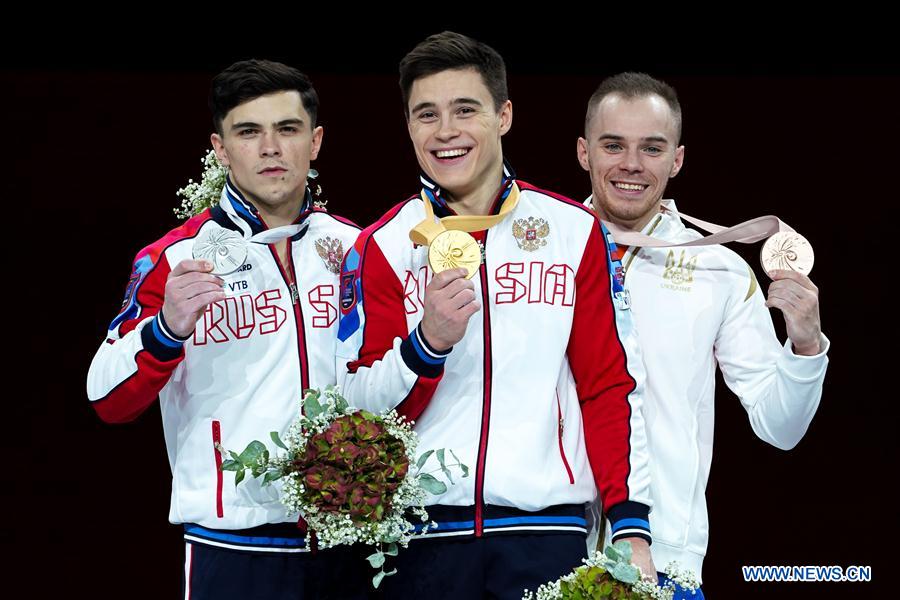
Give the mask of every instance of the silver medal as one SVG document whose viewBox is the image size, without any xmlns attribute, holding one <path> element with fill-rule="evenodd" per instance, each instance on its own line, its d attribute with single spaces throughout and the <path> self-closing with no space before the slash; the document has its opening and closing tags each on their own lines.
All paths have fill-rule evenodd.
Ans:
<svg viewBox="0 0 900 600">
<path fill-rule="evenodd" d="M 240 233 L 217 226 L 207 225 L 195 239 L 193 247 L 193 259 L 198 260 L 207 260 L 213 264 L 212 274 L 220 276 L 229 274 L 235 271 L 245 263 L 248 253 L 247 242 Z"/>
<path fill-rule="evenodd" d="M 761 263 L 767 274 L 776 269 L 795 271 L 807 276 L 813 267 L 814 259 L 814 252 L 808 241 L 801 235 L 795 232 L 780 231 L 768 238 L 761 249 Z"/>
</svg>

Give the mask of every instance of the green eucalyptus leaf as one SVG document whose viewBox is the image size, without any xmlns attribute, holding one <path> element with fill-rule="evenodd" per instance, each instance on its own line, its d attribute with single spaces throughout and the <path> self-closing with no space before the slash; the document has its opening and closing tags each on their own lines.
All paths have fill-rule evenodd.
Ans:
<svg viewBox="0 0 900 600">
<path fill-rule="evenodd" d="M 416 463 L 417 469 L 421 469 L 427 461 L 430 456 L 434 453 L 434 450 L 429 450 L 421 455 L 418 459 Z"/>
<path fill-rule="evenodd" d="M 220 467 L 222 471 L 237 471 L 242 469 L 243 465 L 237 461 L 233 460 L 226 460 L 222 462 L 221 467 Z"/>
<path fill-rule="evenodd" d="M 373 578 L 372 582 L 375 589 L 377 589 L 384 577 L 389 576 L 396 574 L 397 570 L 393 569 L 392 571 L 386 572 L 382 570 L 377 573 Z"/>
<path fill-rule="evenodd" d="M 264 485 L 272 482 L 282 478 L 283 474 L 279 469 L 274 471 L 268 471 L 265 475 L 263 482 Z"/>
<path fill-rule="evenodd" d="M 397 556 L 399 551 L 398 545 L 395 543 L 388 543 L 386 551 L 385 549 L 384 554 L 391 556 Z"/>
<path fill-rule="evenodd" d="M 314 419 L 325 411 L 324 409 L 319 401 L 319 392 L 309 391 L 303 400 L 303 412 L 307 418 Z"/>
<path fill-rule="evenodd" d="M 422 474 L 419 478 L 422 488 L 434 495 L 442 494 L 447 491 L 447 486 L 442 482 L 438 480 L 430 474 Z"/>
<path fill-rule="evenodd" d="M 461 460 L 456 456 L 451 448 L 449 451 L 458 464 L 458 466 L 463 473 L 462 477 L 464 478 L 469 475 L 469 468 L 467 465 L 463 464 Z"/>
<path fill-rule="evenodd" d="M 285 450 L 289 450 L 288 448 L 281 439 L 277 431 L 270 432 L 270 436 L 272 440 L 276 445 L 276 446 L 281 448 Z"/>
<path fill-rule="evenodd" d="M 385 561 L 385 554 L 380 551 L 378 551 L 365 558 L 370 564 L 373 568 L 380 568 L 384 565 Z"/>
<path fill-rule="evenodd" d="M 253 440 L 240 455 L 240 461 L 246 466 L 250 467 L 258 465 L 261 458 L 267 458 L 268 452 L 264 444 L 263 444 L 257 440 Z"/>
<path fill-rule="evenodd" d="M 624 541 L 619 541 L 613 544 L 613 545 L 618 552 L 622 557 L 622 561 L 630 563 L 632 556 L 632 547 L 630 542 Z"/>
<path fill-rule="evenodd" d="M 246 471 L 242 469 L 242 470 L 237 471 L 235 477 L 235 486 L 236 486 L 244 479 Z"/>
<path fill-rule="evenodd" d="M 633 584 L 639 580 L 640 574 L 638 568 L 631 564 L 619 563 L 612 567 L 610 574 L 616 579 L 624 583 Z"/>
<path fill-rule="evenodd" d="M 382 570 L 375 574 L 372 580 L 372 584 L 374 589 L 378 589 L 381 582 L 385 576 L 385 572 Z"/>
<path fill-rule="evenodd" d="M 436 455 L 441 469 L 444 474 L 450 482 L 452 485 L 453 483 L 452 475 L 450 471 L 447 467 L 445 461 L 445 449 L 441 448 L 436 451 Z"/>
</svg>

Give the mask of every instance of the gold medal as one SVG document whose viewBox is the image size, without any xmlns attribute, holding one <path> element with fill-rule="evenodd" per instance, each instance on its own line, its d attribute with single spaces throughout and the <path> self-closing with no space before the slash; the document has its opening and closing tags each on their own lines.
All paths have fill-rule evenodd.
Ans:
<svg viewBox="0 0 900 600">
<path fill-rule="evenodd" d="M 463 268 L 467 270 L 467 279 L 471 279 L 478 270 L 482 262 L 482 248 L 469 232 L 484 231 L 500 222 L 517 206 L 520 192 L 518 186 L 513 181 L 508 195 L 499 213 L 495 215 L 457 215 L 436 219 L 432 208 L 431 201 L 425 191 L 420 192 L 426 217 L 409 232 L 410 239 L 415 244 L 428 247 L 428 262 L 434 274 L 450 269 Z"/>
<path fill-rule="evenodd" d="M 466 232 L 459 230 L 448 230 L 439 234 L 429 245 L 428 260 L 434 274 L 450 269 L 463 268 L 467 270 L 466 278 L 471 279 L 478 270 L 481 264 L 481 248 L 473 236 Z"/>
</svg>

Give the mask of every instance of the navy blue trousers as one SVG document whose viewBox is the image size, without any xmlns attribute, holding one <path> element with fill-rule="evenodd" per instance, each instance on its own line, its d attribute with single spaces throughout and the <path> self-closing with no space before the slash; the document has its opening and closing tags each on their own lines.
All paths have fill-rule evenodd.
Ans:
<svg viewBox="0 0 900 600">
<path fill-rule="evenodd" d="M 540 585 L 556 579 L 578 567 L 587 555 L 585 535 L 577 533 L 524 534 L 494 534 L 479 538 L 438 537 L 412 540 L 406 549 L 401 548 L 398 556 L 388 561 L 386 571 L 396 566 L 398 573 L 384 579 L 378 594 L 372 596 L 387 599 L 468 600 L 487 599 L 520 600 L 525 589 L 536 590 Z"/>
<path fill-rule="evenodd" d="M 186 526 L 185 570 L 182 582 L 182 599 L 187 600 L 362 600 L 368 596 L 373 569 L 363 558 L 371 552 L 362 546 L 307 551 L 301 542 L 302 532 L 280 525 L 270 525 L 237 532 Z"/>
</svg>

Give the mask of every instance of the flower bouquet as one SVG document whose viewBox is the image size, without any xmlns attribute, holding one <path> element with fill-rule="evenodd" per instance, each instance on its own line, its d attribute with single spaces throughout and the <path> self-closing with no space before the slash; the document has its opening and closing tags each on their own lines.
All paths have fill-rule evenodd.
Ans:
<svg viewBox="0 0 900 600">
<path fill-rule="evenodd" d="M 700 586 L 692 573 L 680 569 L 676 563 L 670 563 L 666 568 L 666 574 L 669 580 L 664 586 L 659 586 L 652 582 L 642 580 L 640 570 L 630 562 L 632 553 L 631 544 L 621 541 L 606 547 L 604 552 L 597 551 L 590 557 L 584 560 L 584 564 L 568 574 L 555 581 L 540 586 L 536 592 L 526 590 L 522 600 L 671 600 L 674 593 L 674 583 L 689 591 L 695 590 Z"/>
<path fill-rule="evenodd" d="M 421 523 L 423 534 L 430 526 L 424 504 L 428 493 L 441 494 L 448 487 L 432 473 L 442 472 L 452 484 L 452 468 L 458 468 L 466 478 L 468 470 L 450 450 L 454 462 L 447 463 L 444 449 L 427 451 L 416 460 L 417 437 L 410 423 L 393 411 L 379 415 L 350 407 L 336 387 L 330 386 L 323 391 L 307 390 L 302 401 L 302 414 L 291 426 L 283 442 L 276 431 L 270 434 L 273 443 L 284 452 L 273 458 L 263 442 L 253 441 L 240 454 L 219 448 L 231 458 L 222 462 L 222 470 L 235 472 L 236 486 L 248 475 L 263 479 L 264 484 L 283 479 L 282 503 L 291 511 L 299 512 L 308 524 L 308 532 L 315 532 L 317 544 L 322 548 L 359 543 L 375 546 L 376 550 L 367 560 L 378 570 L 373 579 L 376 589 L 383 578 L 396 572 L 383 570 L 386 555 L 396 556 L 400 546 L 405 547 L 416 532 L 410 516 Z M 439 464 L 430 473 L 423 470 L 433 456 Z"/>
</svg>

